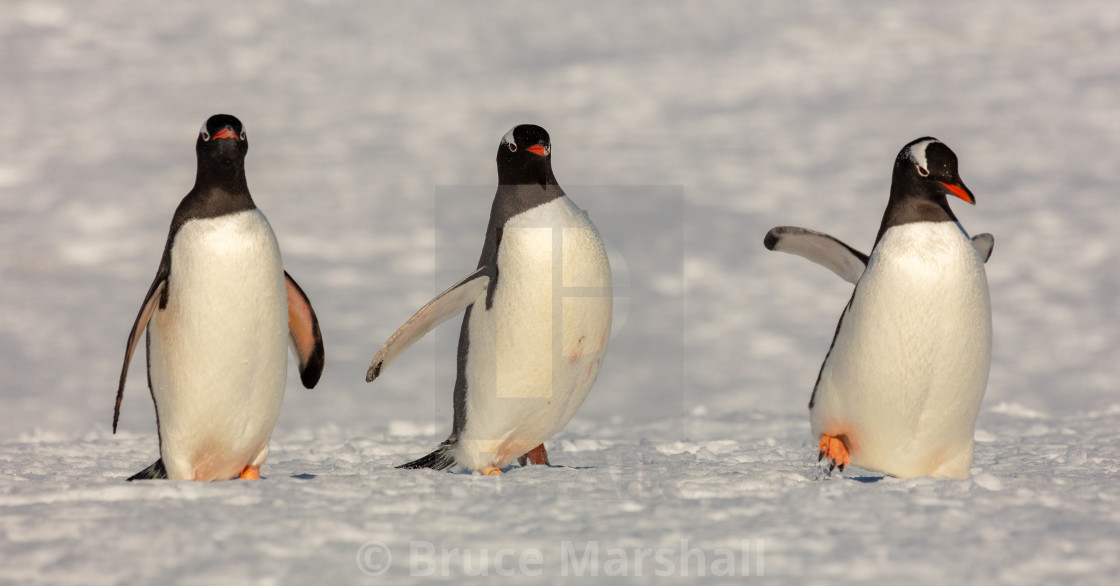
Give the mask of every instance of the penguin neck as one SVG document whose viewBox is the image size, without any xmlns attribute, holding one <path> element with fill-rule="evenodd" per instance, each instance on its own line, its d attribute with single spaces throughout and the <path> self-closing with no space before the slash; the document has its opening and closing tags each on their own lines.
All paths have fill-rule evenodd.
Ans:
<svg viewBox="0 0 1120 586">
<path fill-rule="evenodd" d="M 558 182 L 555 177 L 550 166 L 546 166 L 542 169 L 538 168 L 523 167 L 510 165 L 508 167 L 500 169 L 498 180 L 499 186 L 524 186 L 535 185 L 540 187 L 551 186 L 558 186 Z"/>
<path fill-rule="evenodd" d="M 200 164 L 197 169 L 195 185 L 191 192 L 204 200 L 211 200 L 216 203 L 222 200 L 229 200 L 231 204 L 235 202 L 248 203 L 249 208 L 254 207 L 249 191 L 243 162 L 238 161 L 224 162 L 210 161 L 206 164 Z"/>
<path fill-rule="evenodd" d="M 243 165 L 235 163 L 225 164 L 212 164 L 200 165 L 197 172 L 195 185 L 184 201 L 192 217 L 214 217 L 252 209 L 256 208 L 249 191 Z"/>
<path fill-rule="evenodd" d="M 566 195 L 557 182 L 553 180 L 547 183 L 519 184 L 500 184 L 497 189 L 494 204 L 495 210 L 500 210 L 499 217 L 504 221 L 513 216 Z"/>
<path fill-rule="evenodd" d="M 534 158 L 527 161 L 514 161 L 498 165 L 499 183 L 495 198 L 494 211 L 498 211 L 499 219 L 503 225 L 505 220 L 512 216 L 565 195 L 553 173 L 548 159 Z"/>
<path fill-rule="evenodd" d="M 247 196 L 249 192 L 243 163 L 239 161 L 224 162 L 208 161 L 208 164 L 199 164 L 197 170 L 194 191 L 221 191 L 233 194 L 243 194 Z"/>
<path fill-rule="evenodd" d="M 945 195 L 941 193 L 930 193 L 924 183 L 905 177 L 899 177 L 897 173 L 892 183 L 890 197 L 875 242 L 876 246 L 887 230 L 892 227 L 914 222 L 959 222 L 949 206 Z"/>
</svg>

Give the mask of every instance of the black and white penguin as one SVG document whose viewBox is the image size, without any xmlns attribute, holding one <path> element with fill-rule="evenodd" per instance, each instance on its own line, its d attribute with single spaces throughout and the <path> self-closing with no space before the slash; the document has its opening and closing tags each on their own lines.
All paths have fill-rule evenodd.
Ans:
<svg viewBox="0 0 1120 586">
<path fill-rule="evenodd" d="M 586 213 L 567 197 L 552 172 L 550 136 L 538 125 L 518 125 L 502 138 L 497 155 L 498 185 L 477 270 L 429 302 L 390 337 L 371 362 L 366 379 L 372 382 L 401 352 L 440 323 L 465 310 L 459 339 L 452 434 L 435 451 L 400 468 L 463 468 L 484 474 L 496 474 L 513 461 L 549 464 L 543 442 L 562 429 L 580 407 L 596 379 L 608 345 L 612 315 L 612 285 L 610 265 L 602 239 Z"/>
<path fill-rule="evenodd" d="M 233 116 L 221 114 L 210 117 L 203 125 L 196 142 L 197 172 L 195 184 L 174 213 L 159 268 L 129 335 L 116 398 L 113 427 L 115 433 L 130 362 L 142 332 L 146 331 L 148 383 L 156 410 L 160 459 L 128 480 L 162 478 L 207 481 L 259 477 L 284 397 L 289 342 L 298 359 L 302 383 L 311 389 L 319 380 L 325 360 L 317 318 L 304 292 L 284 270 L 276 238 L 265 216 L 257 209 L 249 193 L 244 168 L 248 137 L 241 122 Z"/>
<path fill-rule="evenodd" d="M 829 458 L 830 468 L 850 464 L 904 478 L 917 476 L 968 477 L 973 454 L 975 422 L 987 384 L 991 359 L 992 325 L 988 286 L 984 267 L 995 241 L 989 233 L 970 238 L 948 206 L 948 194 L 974 205 L 976 199 L 959 177 L 957 156 L 939 140 L 925 136 L 906 145 L 895 160 L 889 201 L 870 257 L 828 235 L 802 228 L 778 227 L 767 233 L 764 243 L 768 249 L 800 255 L 826 267 L 857 286 L 841 317 L 830 349 L 824 361 L 809 404 L 813 437 L 819 440 L 818 458 Z"/>
</svg>

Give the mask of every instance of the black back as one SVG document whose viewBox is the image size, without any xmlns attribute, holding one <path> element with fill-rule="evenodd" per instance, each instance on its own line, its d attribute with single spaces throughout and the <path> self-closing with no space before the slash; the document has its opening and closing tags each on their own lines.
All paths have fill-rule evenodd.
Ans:
<svg viewBox="0 0 1120 586">
<path fill-rule="evenodd" d="M 888 228 L 908 223 L 921 222 L 958 221 L 947 203 L 947 195 L 956 195 L 945 184 L 957 187 L 972 197 L 971 192 L 964 185 L 959 175 L 957 157 L 945 144 L 931 137 L 923 137 L 908 143 L 898 154 L 894 163 L 890 197 L 875 242 L 876 246 Z"/>
</svg>

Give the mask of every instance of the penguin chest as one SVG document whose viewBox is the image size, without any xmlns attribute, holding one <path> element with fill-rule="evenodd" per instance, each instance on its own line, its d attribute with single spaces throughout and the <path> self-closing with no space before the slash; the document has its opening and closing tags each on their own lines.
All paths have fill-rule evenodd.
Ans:
<svg viewBox="0 0 1120 586">
<path fill-rule="evenodd" d="M 563 196 L 511 218 L 504 227 L 498 250 L 497 279 L 490 308 L 482 298 L 475 304 L 470 315 L 467 375 L 467 421 L 462 435 L 490 440 L 519 439 L 517 447 L 486 448 L 482 451 L 511 451 L 513 458 L 536 446 L 564 426 L 584 401 L 598 373 L 609 340 L 613 299 L 610 267 L 602 239 L 585 213 Z"/>
<path fill-rule="evenodd" d="M 901 476 L 930 475 L 967 476 L 972 453 L 974 424 L 987 383 L 991 350 L 991 322 L 989 294 L 983 263 L 964 231 L 954 222 L 910 223 L 888 229 L 871 256 L 842 320 L 816 389 L 811 417 L 814 434 L 845 435 L 855 464 Z"/>
<path fill-rule="evenodd" d="M 286 375 L 287 328 L 287 304 L 282 265 L 276 240 L 266 218 L 256 209 L 216 218 L 188 220 L 176 234 L 171 250 L 171 265 L 166 306 L 154 313 L 149 332 L 150 377 L 160 430 L 162 456 L 172 478 L 223 479 L 235 476 L 257 456 L 262 460 L 272 431 L 280 412 Z"/>
</svg>

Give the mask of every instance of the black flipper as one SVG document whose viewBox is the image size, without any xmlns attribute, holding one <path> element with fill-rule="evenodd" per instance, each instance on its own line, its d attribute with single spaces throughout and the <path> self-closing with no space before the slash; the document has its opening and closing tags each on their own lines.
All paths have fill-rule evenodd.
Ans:
<svg viewBox="0 0 1120 586">
<path fill-rule="evenodd" d="M 157 307 L 161 309 L 167 306 L 167 284 L 170 273 L 170 266 L 169 255 L 165 252 L 164 257 L 137 316 L 126 344 L 126 349 L 115 402 L 113 421 L 113 433 L 115 434 L 119 418 L 121 403 L 131 359 L 141 334 L 145 331 L 152 314 Z"/>
<path fill-rule="evenodd" d="M 440 444 L 435 451 L 429 454 L 416 460 L 397 466 L 398 469 L 423 469 L 428 468 L 436 470 L 444 470 L 457 464 L 451 452 L 455 446 L 454 441 L 450 439 Z"/>
<path fill-rule="evenodd" d="M 156 479 L 167 479 L 168 477 L 166 469 L 161 459 L 159 459 L 148 467 L 128 478 L 128 481 Z"/>
</svg>

